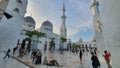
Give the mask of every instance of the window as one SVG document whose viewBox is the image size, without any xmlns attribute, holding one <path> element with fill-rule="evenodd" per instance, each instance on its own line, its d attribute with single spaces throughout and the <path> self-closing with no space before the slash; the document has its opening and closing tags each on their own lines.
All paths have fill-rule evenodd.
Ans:
<svg viewBox="0 0 120 68">
<path fill-rule="evenodd" d="M 34 27 L 30 24 L 28 24 L 28 27 Z"/>
<path fill-rule="evenodd" d="M 17 0 L 18 3 L 22 4 L 22 1 L 21 0 Z"/>
<path fill-rule="evenodd" d="M 15 8 L 14 11 L 18 13 L 20 13 L 19 9 L 17 8 Z"/>
<path fill-rule="evenodd" d="M 43 28 L 48 31 L 53 31 L 49 28 Z"/>
</svg>

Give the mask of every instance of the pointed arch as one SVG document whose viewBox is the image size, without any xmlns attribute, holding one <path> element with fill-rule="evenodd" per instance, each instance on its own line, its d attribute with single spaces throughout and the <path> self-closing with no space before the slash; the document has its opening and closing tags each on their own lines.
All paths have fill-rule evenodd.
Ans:
<svg viewBox="0 0 120 68">
<path fill-rule="evenodd" d="M 98 32 L 102 32 L 101 23 L 99 20 L 97 22 L 96 20 L 95 27 L 96 25 L 96 29 Z"/>
</svg>

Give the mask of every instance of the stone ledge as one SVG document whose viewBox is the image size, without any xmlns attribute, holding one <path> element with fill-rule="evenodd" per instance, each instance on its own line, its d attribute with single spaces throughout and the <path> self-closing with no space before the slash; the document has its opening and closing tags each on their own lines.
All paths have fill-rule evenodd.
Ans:
<svg viewBox="0 0 120 68">
<path fill-rule="evenodd" d="M 12 58 L 18 61 L 31 68 L 35 68 L 35 67 L 23 61 L 16 57 L 12 56 L 11 55 Z"/>
</svg>

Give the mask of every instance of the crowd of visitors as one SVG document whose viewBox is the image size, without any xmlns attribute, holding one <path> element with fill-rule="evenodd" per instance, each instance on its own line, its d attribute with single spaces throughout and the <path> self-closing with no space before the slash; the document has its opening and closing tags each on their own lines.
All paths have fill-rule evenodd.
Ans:
<svg viewBox="0 0 120 68">
<path fill-rule="evenodd" d="M 16 52 L 17 49 L 18 51 L 18 56 L 19 58 L 22 57 L 27 54 L 31 53 L 31 55 L 32 63 L 37 64 L 35 65 L 40 64 L 41 64 L 49 66 L 59 66 L 63 67 L 63 65 L 60 65 L 57 60 L 53 59 L 52 59 L 48 61 L 46 56 L 43 61 L 42 63 L 42 54 L 41 50 L 40 50 L 36 48 L 32 48 L 31 50 L 31 41 L 28 41 L 28 43 L 26 46 L 26 40 L 23 40 L 21 44 L 22 45 L 19 45 L 19 41 L 18 40 L 17 46 L 13 48 L 12 54 L 14 55 Z M 83 55 L 86 51 L 87 52 L 91 53 L 91 60 L 93 68 L 100 68 L 100 62 L 98 57 L 97 56 L 99 53 L 97 49 L 97 47 L 93 47 L 89 46 L 85 45 L 87 46 L 78 45 L 72 44 L 74 45 L 68 45 L 67 50 L 68 51 L 72 52 L 74 54 L 79 54 L 79 58 L 81 62 L 83 59 Z M 108 68 L 112 68 L 112 66 L 110 64 L 110 59 L 111 55 L 109 51 L 109 54 L 107 50 L 104 51 L 105 54 L 103 56 L 108 66 Z M 6 59 L 6 57 L 10 58 L 10 54 L 11 50 L 9 48 L 7 52 L 6 53 L 6 54 L 3 59 Z M 43 48 L 45 52 L 47 49 L 47 41 L 44 45 L 44 48 Z"/>
</svg>

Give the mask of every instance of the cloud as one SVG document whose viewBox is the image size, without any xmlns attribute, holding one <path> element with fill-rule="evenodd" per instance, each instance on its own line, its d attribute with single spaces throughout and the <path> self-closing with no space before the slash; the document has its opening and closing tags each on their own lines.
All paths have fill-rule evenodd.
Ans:
<svg viewBox="0 0 120 68">
<path fill-rule="evenodd" d="M 37 25 L 36 24 L 36 28 L 39 28 L 41 25 L 43 21 L 48 20 L 52 22 L 54 26 L 54 32 L 58 34 L 59 34 L 60 27 L 62 20 L 61 21 L 62 11 L 62 0 L 29 0 L 28 3 L 27 13 L 26 16 L 29 15 L 33 14 L 32 15 L 32 16 L 35 20 Z M 90 8 L 89 1 L 83 0 L 67 0 L 65 1 L 66 9 L 66 14 L 67 18 L 66 21 L 68 36 L 69 36 L 73 35 L 82 30 L 85 30 L 89 28 L 92 28 L 92 17 L 91 13 L 92 15 Z"/>
<path fill-rule="evenodd" d="M 52 0 L 47 0 L 47 2 L 43 0 L 38 0 L 32 1 L 34 0 L 29 0 L 28 4 L 29 3 L 28 5 L 26 17 L 27 16 L 32 14 L 32 16 L 35 20 L 37 25 L 36 24 L 36 28 L 39 28 L 41 26 L 42 22 L 46 21 L 47 20 L 48 20 L 53 23 L 54 27 L 54 32 L 58 34 L 59 34 L 59 31 L 58 28 L 59 30 L 58 26 L 59 28 L 58 24 L 61 24 L 61 18 L 60 20 L 61 15 L 60 17 L 61 8 L 60 5 L 58 9 L 55 3 L 56 2 L 50 1 Z M 57 31 L 56 29 L 57 27 Z"/>
<path fill-rule="evenodd" d="M 91 19 L 90 21 L 85 21 L 87 22 L 82 21 L 85 23 L 78 23 L 72 28 L 68 28 L 68 33 L 71 33 L 69 34 L 67 35 L 69 36 L 73 35 L 79 32 L 80 31 L 85 31 L 83 32 L 87 31 L 87 29 L 93 28 Z"/>
</svg>

